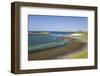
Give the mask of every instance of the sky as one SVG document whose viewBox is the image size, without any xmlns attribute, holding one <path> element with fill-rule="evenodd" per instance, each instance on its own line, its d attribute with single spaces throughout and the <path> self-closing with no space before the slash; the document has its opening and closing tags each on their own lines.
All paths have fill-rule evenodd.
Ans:
<svg viewBox="0 0 100 76">
<path fill-rule="evenodd" d="M 88 18 L 86 17 L 82 17 L 68 16 L 53 16 L 39 15 L 29 15 L 28 18 L 28 31 L 65 31 L 67 32 L 72 31 L 70 32 L 79 31 L 87 31 L 88 27 Z"/>
</svg>

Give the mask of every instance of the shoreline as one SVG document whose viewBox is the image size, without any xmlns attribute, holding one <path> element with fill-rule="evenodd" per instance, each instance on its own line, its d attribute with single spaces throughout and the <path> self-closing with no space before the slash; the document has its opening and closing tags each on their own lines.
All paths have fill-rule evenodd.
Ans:
<svg viewBox="0 0 100 76">
<path fill-rule="evenodd" d="M 69 37 L 65 37 L 67 38 L 63 38 L 67 40 L 69 39 L 71 42 L 71 44 L 67 45 L 62 45 L 64 46 L 57 47 L 46 49 L 42 50 L 44 51 L 33 52 L 32 54 L 32 52 L 28 54 L 28 60 L 41 60 L 54 59 L 58 59 L 56 57 L 64 55 L 66 52 L 67 54 L 71 53 L 76 50 L 80 48 L 84 45 L 86 44 L 79 41 L 76 39 Z M 77 45 L 76 46 L 76 44 L 77 44 Z"/>
</svg>

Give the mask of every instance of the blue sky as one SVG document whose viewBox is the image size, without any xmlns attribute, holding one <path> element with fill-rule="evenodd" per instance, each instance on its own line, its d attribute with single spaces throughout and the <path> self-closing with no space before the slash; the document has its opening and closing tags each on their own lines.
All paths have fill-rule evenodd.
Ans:
<svg viewBox="0 0 100 76">
<path fill-rule="evenodd" d="M 88 18 L 86 17 L 82 17 L 68 16 L 51 16 L 37 15 L 29 15 L 28 18 L 28 31 L 68 31 L 66 32 L 71 31 L 87 31 L 88 27 Z"/>
</svg>

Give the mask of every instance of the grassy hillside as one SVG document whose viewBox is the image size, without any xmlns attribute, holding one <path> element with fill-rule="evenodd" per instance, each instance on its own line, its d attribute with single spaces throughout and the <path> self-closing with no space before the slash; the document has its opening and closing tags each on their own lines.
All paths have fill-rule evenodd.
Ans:
<svg viewBox="0 0 100 76">
<path fill-rule="evenodd" d="M 83 58 L 87 58 L 88 56 L 87 48 L 85 51 L 85 49 L 83 50 L 82 51 L 77 53 L 71 54 L 68 55 L 67 58 L 76 59 Z"/>
<path fill-rule="evenodd" d="M 66 56 L 68 58 L 74 59 L 83 58 L 87 58 L 88 56 L 88 51 L 86 46 L 85 48 L 81 49 L 80 52 L 73 53 Z M 80 34 L 80 36 L 75 36 L 73 37 L 79 40 L 79 41 L 86 44 L 87 46 L 88 34 L 87 32 L 76 32 L 73 34 Z"/>
</svg>

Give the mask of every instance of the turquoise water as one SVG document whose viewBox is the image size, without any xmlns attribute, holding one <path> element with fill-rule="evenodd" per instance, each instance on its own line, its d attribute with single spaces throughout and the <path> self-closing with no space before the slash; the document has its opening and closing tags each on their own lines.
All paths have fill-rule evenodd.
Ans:
<svg viewBox="0 0 100 76">
<path fill-rule="evenodd" d="M 45 35 L 30 35 L 29 34 L 28 39 L 29 46 L 32 46 L 42 44 L 51 42 L 55 41 L 59 41 L 59 38 L 55 37 L 57 36 Z"/>
<path fill-rule="evenodd" d="M 67 31 L 67 33 L 63 32 L 64 33 L 60 32 L 62 33 L 58 32 L 53 32 L 49 34 L 34 34 L 30 35 L 29 33 L 28 38 L 28 50 L 31 51 L 43 50 L 44 49 L 55 47 L 63 45 L 68 43 L 70 42 L 61 38 L 62 35 L 70 34 L 72 33 L 68 33 Z"/>
</svg>

